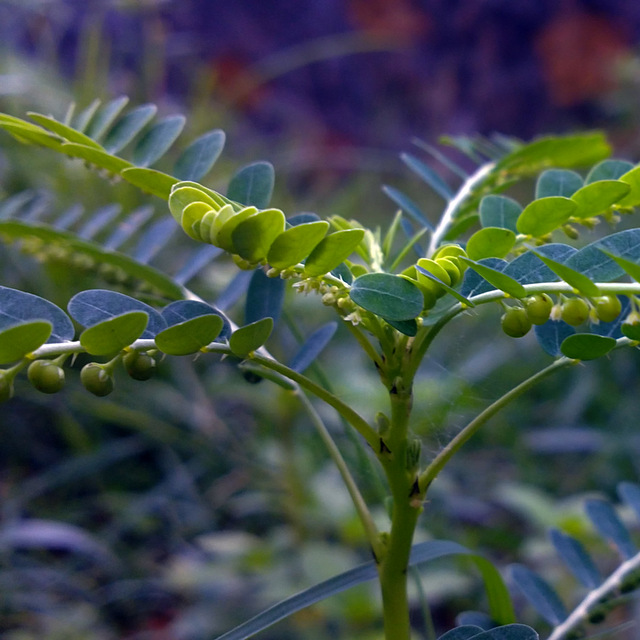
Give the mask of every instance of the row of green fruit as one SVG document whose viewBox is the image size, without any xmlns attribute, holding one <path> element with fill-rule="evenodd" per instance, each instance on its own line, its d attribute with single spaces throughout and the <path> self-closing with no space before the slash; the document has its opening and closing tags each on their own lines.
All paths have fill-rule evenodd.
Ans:
<svg viewBox="0 0 640 640">
<path fill-rule="evenodd" d="M 597 322 L 612 322 L 619 316 L 622 310 L 622 303 L 617 295 L 605 295 L 588 300 L 579 296 L 571 297 L 560 296 L 559 302 L 555 303 L 547 293 L 539 293 L 521 300 L 523 306 L 508 306 L 501 318 L 501 326 L 506 335 L 516 338 L 523 337 L 529 332 L 533 325 L 542 325 L 550 319 L 563 321 L 572 326 L 579 326 L 588 321 Z"/>
<path fill-rule="evenodd" d="M 110 394 L 114 389 L 113 369 L 121 359 L 126 371 L 131 378 L 142 381 L 150 379 L 154 374 L 156 367 L 156 360 L 150 353 L 133 350 L 129 350 L 120 354 L 107 363 L 90 362 L 82 368 L 80 375 L 81 382 L 85 388 L 96 396 L 103 397 Z M 61 391 L 65 384 L 65 373 L 62 366 L 63 362 L 59 357 L 55 359 L 41 359 L 35 360 L 28 365 L 27 376 L 29 381 L 35 389 L 43 393 L 52 394 Z M 0 372 L 0 402 L 8 400 L 13 396 L 13 381 L 17 368 Z M 66 360 L 66 355 L 60 357 Z"/>
</svg>

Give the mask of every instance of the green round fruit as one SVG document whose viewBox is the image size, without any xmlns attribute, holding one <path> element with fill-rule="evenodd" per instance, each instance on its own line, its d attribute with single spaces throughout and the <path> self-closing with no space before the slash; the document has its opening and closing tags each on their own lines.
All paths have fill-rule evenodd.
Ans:
<svg viewBox="0 0 640 640">
<path fill-rule="evenodd" d="M 29 365 L 27 372 L 27 377 L 35 389 L 44 393 L 51 394 L 59 392 L 64 387 L 65 381 L 65 374 L 63 369 L 55 363 L 49 360 L 36 360 Z"/>
<path fill-rule="evenodd" d="M 114 388 L 114 383 L 113 379 L 106 371 L 102 365 L 95 363 L 89 363 L 81 369 L 81 381 L 84 387 L 93 394 L 99 397 L 103 397 L 110 394 Z"/>
<path fill-rule="evenodd" d="M 586 322 L 590 314 L 590 306 L 583 298 L 575 297 L 566 300 L 562 303 L 561 310 L 561 319 L 568 324 L 572 326 L 577 326 Z"/>
<path fill-rule="evenodd" d="M 154 375 L 156 367 L 156 362 L 154 358 L 146 352 L 130 351 L 124 355 L 123 362 L 128 375 L 135 380 L 144 381 L 148 380 Z"/>
<path fill-rule="evenodd" d="M 14 393 L 13 382 L 13 377 L 5 375 L 3 372 L 0 372 L 0 403 L 7 401 L 12 398 Z"/>
<path fill-rule="evenodd" d="M 599 320 L 603 322 L 612 322 L 620 315 L 622 308 L 622 304 L 620 300 L 617 296 L 612 294 L 613 295 L 608 295 L 599 297 L 594 300 L 596 314 Z"/>
<path fill-rule="evenodd" d="M 532 324 L 524 308 L 518 307 L 510 307 L 503 315 L 501 319 L 501 327 L 505 334 L 513 338 L 517 338 L 525 336 L 531 328 Z"/>
<path fill-rule="evenodd" d="M 553 305 L 553 301 L 549 295 L 545 293 L 540 293 L 526 298 L 523 302 L 528 317 L 531 322 L 536 325 L 541 325 L 545 323 L 549 320 L 550 315 Z"/>
</svg>

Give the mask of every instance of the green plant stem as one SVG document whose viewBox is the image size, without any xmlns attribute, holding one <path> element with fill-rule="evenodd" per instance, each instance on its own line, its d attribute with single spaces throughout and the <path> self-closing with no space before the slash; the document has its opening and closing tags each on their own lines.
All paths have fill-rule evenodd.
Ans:
<svg viewBox="0 0 640 640">
<path fill-rule="evenodd" d="M 429 486 L 448 462 L 477 431 L 483 426 L 497 413 L 512 401 L 534 386 L 543 379 L 563 368 L 580 363 L 579 360 L 562 357 L 555 361 L 550 365 L 525 380 L 495 401 L 464 427 L 443 449 L 420 475 L 419 480 L 420 490 L 425 492 Z"/>
<path fill-rule="evenodd" d="M 327 449 L 332 460 L 336 466 L 348 491 L 362 524 L 375 557 L 380 557 L 382 550 L 380 536 L 371 514 L 341 453 L 316 410 L 303 391 L 295 390 L 296 394 L 306 411 Z"/>
<path fill-rule="evenodd" d="M 379 559 L 378 571 L 382 596 L 385 636 L 386 640 L 411 640 L 407 586 L 407 574 L 411 547 L 418 518 L 421 512 L 421 499 L 414 494 L 415 479 L 407 468 L 407 457 L 408 429 L 412 398 L 410 389 L 399 386 L 390 393 L 391 405 L 391 414 L 388 441 L 390 453 L 381 459 L 389 484 L 393 501 L 391 529 L 389 533 L 384 555 Z"/>
</svg>

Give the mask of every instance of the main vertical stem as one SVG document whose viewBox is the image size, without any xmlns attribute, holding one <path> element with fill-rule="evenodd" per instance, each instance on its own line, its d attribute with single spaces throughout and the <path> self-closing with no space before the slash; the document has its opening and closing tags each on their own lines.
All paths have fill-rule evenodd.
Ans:
<svg viewBox="0 0 640 640">
<path fill-rule="evenodd" d="M 385 441 L 390 452 L 384 457 L 383 464 L 388 480 L 393 500 L 392 522 L 386 545 L 385 552 L 378 565 L 379 579 L 382 593 L 385 640 L 410 640 L 411 635 L 409 615 L 409 605 L 407 589 L 409 561 L 413 537 L 421 507 L 423 496 L 419 495 L 416 472 L 408 462 L 408 425 L 411 408 L 411 390 L 401 388 L 401 384 L 394 385 L 390 393 L 392 411 L 388 436 Z"/>
</svg>

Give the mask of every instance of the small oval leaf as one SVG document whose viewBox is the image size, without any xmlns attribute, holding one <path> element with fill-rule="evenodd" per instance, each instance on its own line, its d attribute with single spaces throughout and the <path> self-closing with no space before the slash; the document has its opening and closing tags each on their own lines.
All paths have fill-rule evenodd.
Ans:
<svg viewBox="0 0 640 640">
<path fill-rule="evenodd" d="M 475 262 L 461 256 L 457 258 L 466 264 L 489 283 L 498 289 L 510 295 L 515 298 L 522 298 L 526 296 L 526 291 L 521 283 L 511 277 L 501 272 L 486 265 Z"/>
<path fill-rule="evenodd" d="M 577 218 L 586 218 L 594 216 L 601 213 L 618 202 L 630 192 L 630 185 L 621 181 L 615 180 L 600 180 L 586 185 L 574 193 L 570 198 L 578 205 L 577 209 L 572 215 Z"/>
<path fill-rule="evenodd" d="M 223 329 L 223 321 L 221 317 L 215 314 L 206 314 L 189 319 L 171 326 L 156 335 L 155 340 L 157 347 L 163 352 L 170 355 L 189 355 L 197 352 L 215 340 Z"/>
<path fill-rule="evenodd" d="M 523 210 L 522 206 L 518 202 L 511 198 L 500 195 L 487 195 L 481 199 L 479 210 L 481 223 L 483 227 L 498 227 L 511 230 L 516 233 L 516 222 Z"/>
<path fill-rule="evenodd" d="M 616 340 L 610 337 L 593 334 L 583 333 L 568 336 L 562 343 L 560 347 L 562 354 L 569 358 L 581 360 L 592 360 L 603 356 L 610 352 L 616 345 Z"/>
<path fill-rule="evenodd" d="M 146 104 L 138 107 L 129 112 L 116 122 L 105 138 L 103 145 L 104 149 L 110 154 L 115 154 L 127 145 L 144 127 L 155 115 L 157 108 L 154 104 Z"/>
<path fill-rule="evenodd" d="M 188 181 L 195 181 L 199 180 L 205 176 L 213 166 L 223 150 L 225 142 L 225 134 L 222 130 L 216 129 L 204 134 L 197 139 L 186 148 L 175 163 L 172 174 L 181 180 Z"/>
<path fill-rule="evenodd" d="M 274 241 L 285 230 L 285 216 L 283 212 L 277 209 L 265 209 L 249 217 L 236 226 L 231 235 L 232 242 L 236 253 L 249 262 L 256 263 L 266 258 L 270 248 Z"/>
<path fill-rule="evenodd" d="M 550 169 L 541 173 L 537 181 L 535 197 L 537 199 L 555 196 L 559 196 L 569 198 L 578 190 L 583 186 L 583 181 L 580 175 L 576 172 L 563 169 Z"/>
<path fill-rule="evenodd" d="M 395 275 L 383 273 L 369 273 L 355 279 L 350 289 L 349 294 L 352 300 L 358 305 L 380 317 L 394 321 L 410 320 L 415 318 L 422 313 L 424 301 L 423 296 L 419 288 L 407 279 Z"/>
<path fill-rule="evenodd" d="M 295 371 L 302 372 L 309 367 L 327 345 L 337 330 L 338 324 L 335 322 L 329 322 L 318 329 L 308 338 L 291 360 L 289 367 Z"/>
<path fill-rule="evenodd" d="M 484 227 L 472 235 L 469 239 L 466 246 L 466 252 L 469 258 L 473 260 L 478 260 L 491 257 L 500 258 L 504 258 L 511 250 L 515 244 L 516 240 L 516 236 L 514 232 L 509 229 L 494 227 Z"/>
<path fill-rule="evenodd" d="M 177 138 L 184 127 L 186 119 L 181 115 L 175 115 L 166 118 L 160 121 L 147 131 L 137 144 L 133 152 L 132 158 L 135 165 L 142 167 L 147 167 L 152 165 L 163 156 Z"/>
<path fill-rule="evenodd" d="M 145 311 L 131 311 L 97 323 L 84 331 L 80 336 L 80 343 L 90 355 L 108 355 L 115 354 L 131 344 L 142 335 L 147 325 L 149 317 Z"/>
<path fill-rule="evenodd" d="M 324 237 L 308 256 L 305 262 L 305 274 L 309 276 L 321 276 L 331 271 L 348 258 L 362 240 L 365 234 L 364 229 L 347 229 L 332 233 Z"/>
<path fill-rule="evenodd" d="M 234 331 L 229 339 L 229 347 L 234 354 L 240 357 L 245 357 L 263 345 L 268 339 L 273 329 L 273 319 L 268 317 L 244 326 Z"/>
<path fill-rule="evenodd" d="M 299 224 L 291 227 L 279 235 L 272 244 L 267 255 L 267 261 L 273 268 L 284 269 L 302 262 L 313 250 L 326 235 L 329 225 L 328 221 L 315 221 Z"/>
<path fill-rule="evenodd" d="M 577 208 L 577 204 L 572 200 L 568 198 L 558 196 L 536 199 L 524 208 L 517 221 L 517 231 L 520 233 L 537 237 L 545 235 L 556 229 L 567 221 L 573 214 Z"/>
<path fill-rule="evenodd" d="M 0 364 L 8 364 L 21 359 L 41 346 L 47 341 L 51 334 L 52 330 L 52 324 L 44 320 L 38 320 L 36 321 L 25 322 L 10 327 L 0 331 Z"/>
<path fill-rule="evenodd" d="M 272 195 L 275 178 L 273 166 L 267 162 L 255 162 L 243 168 L 234 175 L 229 184 L 227 196 L 230 199 L 248 206 L 251 205 L 261 209 L 268 207 Z"/>
</svg>

